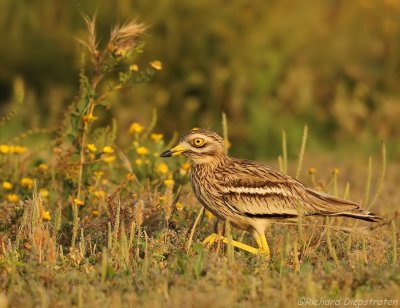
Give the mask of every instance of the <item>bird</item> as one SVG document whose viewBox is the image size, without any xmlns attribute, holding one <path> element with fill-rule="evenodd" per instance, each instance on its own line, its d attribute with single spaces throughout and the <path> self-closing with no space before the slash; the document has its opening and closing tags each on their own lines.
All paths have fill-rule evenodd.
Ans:
<svg viewBox="0 0 400 308">
<path fill-rule="evenodd" d="M 381 217 L 365 210 L 360 209 L 360 204 L 349 200 L 341 199 L 307 187 L 295 178 L 255 161 L 233 158 L 227 155 L 225 150 L 224 139 L 214 131 L 196 128 L 189 131 L 183 136 L 175 147 L 160 154 L 161 157 L 167 157 L 183 155 L 189 158 L 192 164 L 190 179 L 193 192 L 200 203 L 220 220 L 227 221 L 235 227 L 250 232 L 254 237 L 258 248 L 237 241 L 229 240 L 224 236 L 213 233 L 204 240 L 203 244 L 211 244 L 219 238 L 226 243 L 230 242 L 234 246 L 255 254 L 262 254 L 270 259 L 270 250 L 265 235 L 265 231 L 271 222 L 290 219 L 297 219 L 301 216 L 343 216 L 373 222 L 381 221 Z"/>
</svg>

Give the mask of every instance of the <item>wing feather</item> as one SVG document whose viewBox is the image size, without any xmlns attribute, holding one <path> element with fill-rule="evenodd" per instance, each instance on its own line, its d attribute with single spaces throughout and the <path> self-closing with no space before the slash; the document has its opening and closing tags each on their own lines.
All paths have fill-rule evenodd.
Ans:
<svg viewBox="0 0 400 308">
<path fill-rule="evenodd" d="M 266 166 L 251 161 L 235 160 L 229 166 L 229 172 L 220 172 L 220 185 L 222 193 L 222 198 L 226 206 L 236 213 L 251 217 L 274 217 L 278 218 L 295 217 L 300 214 L 305 216 L 318 214 L 325 215 L 332 215 L 358 208 L 358 204 L 350 201 L 343 200 L 306 188 L 302 183 L 291 177 L 274 170 Z"/>
</svg>

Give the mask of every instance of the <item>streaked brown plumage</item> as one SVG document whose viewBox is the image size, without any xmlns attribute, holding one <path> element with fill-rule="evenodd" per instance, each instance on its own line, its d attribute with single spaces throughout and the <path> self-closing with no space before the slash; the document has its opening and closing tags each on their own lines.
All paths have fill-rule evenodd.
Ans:
<svg viewBox="0 0 400 308">
<path fill-rule="evenodd" d="M 371 221 L 377 221 L 382 218 L 367 211 L 361 210 L 358 203 L 337 198 L 305 187 L 302 183 L 291 177 L 257 162 L 232 158 L 225 154 L 223 138 L 214 132 L 203 129 L 196 129 L 188 132 L 182 137 L 178 146 L 160 155 L 166 157 L 182 154 L 190 158 L 193 163 L 191 175 L 191 182 L 194 193 L 203 206 L 223 221 L 228 220 L 238 228 L 250 231 L 255 237 L 261 249 L 269 249 L 263 246 L 258 239 L 264 237 L 265 229 L 271 220 L 291 218 L 295 218 L 300 215 L 307 216 L 344 216 Z"/>
</svg>

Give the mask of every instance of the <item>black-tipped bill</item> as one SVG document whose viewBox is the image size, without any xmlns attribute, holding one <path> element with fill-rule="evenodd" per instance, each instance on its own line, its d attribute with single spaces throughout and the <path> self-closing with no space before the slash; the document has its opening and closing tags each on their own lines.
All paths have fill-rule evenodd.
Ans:
<svg viewBox="0 0 400 308">
<path fill-rule="evenodd" d="M 167 157 L 176 156 L 181 154 L 188 150 L 184 145 L 179 144 L 173 148 L 162 153 L 161 153 L 160 157 Z"/>
<path fill-rule="evenodd" d="M 171 157 L 173 153 L 172 154 L 171 150 L 166 150 L 168 151 L 164 151 L 164 152 L 160 154 L 160 157 Z"/>
</svg>

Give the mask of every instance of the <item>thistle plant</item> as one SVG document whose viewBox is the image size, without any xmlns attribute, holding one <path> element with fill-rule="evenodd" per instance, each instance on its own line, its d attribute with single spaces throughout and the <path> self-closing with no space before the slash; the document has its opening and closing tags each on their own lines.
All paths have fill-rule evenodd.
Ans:
<svg viewBox="0 0 400 308">
<path fill-rule="evenodd" d="M 96 32 L 96 17 L 83 16 L 86 27 L 86 37 L 78 40 L 82 47 L 80 82 L 80 92 L 78 100 L 71 105 L 63 123 L 60 127 L 58 146 L 55 151 L 59 156 L 59 163 L 64 164 L 69 160 L 68 170 L 64 187 L 70 196 L 71 202 L 78 207 L 85 205 L 85 197 L 82 193 L 82 187 L 89 183 L 89 176 L 88 169 L 98 167 L 98 163 L 111 164 L 116 158 L 113 145 L 116 133 L 116 126 L 115 122 L 109 127 L 94 128 L 94 123 L 97 119 L 96 110 L 100 105 L 108 109 L 112 106 L 108 99 L 110 94 L 116 91 L 131 87 L 136 83 L 149 80 L 156 70 L 160 70 L 162 65 L 158 60 L 150 63 L 148 68 L 141 70 L 137 64 L 132 63 L 132 58 L 142 52 L 143 44 L 140 39 L 143 35 L 146 28 L 144 24 L 133 21 L 112 28 L 107 44 L 103 44 L 98 40 Z M 100 196 L 101 190 L 96 190 L 96 194 Z M 90 61 L 86 62 L 87 54 Z M 74 221 L 74 226 L 78 222 Z"/>
</svg>

